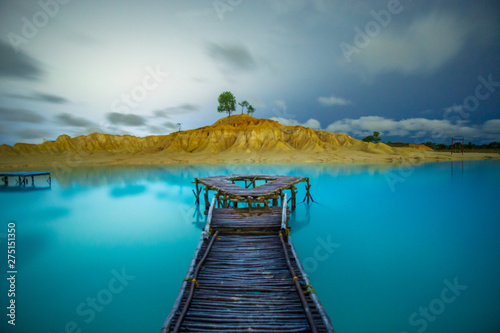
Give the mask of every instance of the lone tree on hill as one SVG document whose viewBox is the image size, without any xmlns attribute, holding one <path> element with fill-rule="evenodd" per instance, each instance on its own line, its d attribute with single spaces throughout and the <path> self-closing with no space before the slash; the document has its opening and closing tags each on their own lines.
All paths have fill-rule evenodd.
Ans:
<svg viewBox="0 0 500 333">
<path fill-rule="evenodd" d="M 242 108 L 241 114 L 243 114 L 245 106 L 246 108 L 247 106 L 247 109 L 250 104 L 245 100 L 246 101 L 243 101 L 239 103 L 238 103 Z"/>
<path fill-rule="evenodd" d="M 235 111 L 236 100 L 234 96 L 231 92 L 227 91 L 225 91 L 219 95 L 218 100 L 219 104 L 218 109 L 217 107 L 218 112 L 228 112 L 230 118 L 231 111 Z"/>
<path fill-rule="evenodd" d="M 247 109 L 247 114 L 249 114 L 249 115 L 254 112 L 255 112 L 255 110 L 252 105 L 249 105 Z"/>
<path fill-rule="evenodd" d="M 375 131 L 374 130 L 373 135 L 370 135 L 362 139 L 362 141 L 366 142 L 370 142 L 379 143 L 377 142 L 381 141 L 380 132 Z"/>
</svg>

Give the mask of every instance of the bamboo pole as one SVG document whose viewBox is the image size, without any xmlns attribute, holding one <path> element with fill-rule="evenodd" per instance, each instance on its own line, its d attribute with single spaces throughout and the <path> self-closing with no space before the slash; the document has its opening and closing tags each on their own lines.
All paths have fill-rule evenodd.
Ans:
<svg viewBox="0 0 500 333">
<path fill-rule="evenodd" d="M 208 214 L 207 219 L 206 225 L 204 230 L 202 233 L 202 237 L 203 239 L 207 239 L 208 238 L 210 234 L 211 224 L 213 213 L 214 208 L 217 200 L 216 200 L 215 196 L 212 200 Z"/>
<path fill-rule="evenodd" d="M 309 295 L 315 304 L 321 316 L 322 320 L 326 327 L 329 333 L 335 333 L 329 317 L 326 313 L 316 294 L 313 292 Z M 306 285 L 311 285 L 310 281 L 299 259 L 294 247 L 290 236 L 288 236 L 288 243 L 291 249 L 292 254 L 295 259 L 298 268 L 303 278 Z"/>
<path fill-rule="evenodd" d="M 184 305 L 183 311 L 181 313 L 177 321 L 173 332 L 178 333 L 182 324 L 182 322 L 188 310 L 194 294 L 194 291 L 197 285 L 196 279 L 198 276 L 199 271 L 201 267 L 204 263 L 209 254 L 214 242 L 218 235 L 219 231 L 216 231 L 211 240 L 206 250 L 204 255 L 196 267 L 191 282 L 191 287 L 189 295 Z"/>
<path fill-rule="evenodd" d="M 293 277 L 293 283 L 296 289 L 304 309 L 305 314 L 312 333 L 317 333 L 317 330 L 311 312 L 304 295 L 302 289 L 300 282 L 290 262 L 287 249 L 284 240 L 284 236 L 280 233 L 279 235 L 285 256 L 288 268 L 290 273 Z"/>
<path fill-rule="evenodd" d="M 287 196 L 285 192 L 283 199 L 282 200 L 282 213 L 281 228 L 282 232 L 287 230 Z"/>
<path fill-rule="evenodd" d="M 200 251 L 202 247 L 204 242 L 203 237 L 200 237 L 198 244 L 192 259 L 184 280 L 182 284 L 175 302 L 161 330 L 161 333 L 165 333 L 170 332 L 170 327 L 175 314 L 180 306 L 184 293 L 186 289 L 189 277 L 192 275 L 197 258 Z"/>
</svg>

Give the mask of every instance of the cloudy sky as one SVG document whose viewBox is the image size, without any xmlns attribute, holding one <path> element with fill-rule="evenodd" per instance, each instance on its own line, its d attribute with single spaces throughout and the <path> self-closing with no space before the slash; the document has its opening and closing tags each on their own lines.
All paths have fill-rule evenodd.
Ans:
<svg viewBox="0 0 500 333">
<path fill-rule="evenodd" d="M 65 133 L 74 136 L 96 132 L 138 135 L 166 134 L 179 129 L 190 129 L 213 123 L 225 114 L 217 113 L 217 97 L 222 91 L 231 90 L 238 101 L 247 100 L 256 108 L 255 117 L 276 119 L 285 124 L 302 124 L 317 129 L 347 133 L 359 139 L 375 131 L 380 131 L 384 141 L 392 141 L 449 143 L 452 137 L 464 137 L 467 142 L 483 143 L 500 140 L 500 4 L 496 1 L 449 1 L 373 0 L 359 1 L 311 0 L 210 0 L 206 1 L 58 0 L 1 0 L 0 8 L 0 143 L 12 144 L 18 142 L 39 143 Z"/>
</svg>

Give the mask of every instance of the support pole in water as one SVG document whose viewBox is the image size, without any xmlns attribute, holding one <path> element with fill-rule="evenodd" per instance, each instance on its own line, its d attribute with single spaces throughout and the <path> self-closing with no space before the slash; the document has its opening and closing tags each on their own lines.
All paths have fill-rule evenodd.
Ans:
<svg viewBox="0 0 500 333">
<path fill-rule="evenodd" d="M 196 200 L 195 199 L 195 204 L 197 204 L 197 206 L 200 202 L 199 197 L 202 190 L 203 189 L 200 189 L 198 181 L 196 179 L 195 184 L 196 188 L 196 192 L 193 190 L 192 190 L 195 196 Z"/>
<path fill-rule="evenodd" d="M 205 187 L 204 199 L 205 201 L 205 210 L 208 210 L 210 206 L 209 199 L 209 192 L 207 184 Z"/>
<path fill-rule="evenodd" d="M 311 186 L 309 180 L 309 178 L 306 178 L 306 180 L 307 184 L 305 186 L 306 190 L 306 194 L 304 198 L 303 203 L 307 198 L 307 203 L 309 203 L 310 199 L 313 203 L 314 201 L 310 193 L 310 190 Z"/>
</svg>

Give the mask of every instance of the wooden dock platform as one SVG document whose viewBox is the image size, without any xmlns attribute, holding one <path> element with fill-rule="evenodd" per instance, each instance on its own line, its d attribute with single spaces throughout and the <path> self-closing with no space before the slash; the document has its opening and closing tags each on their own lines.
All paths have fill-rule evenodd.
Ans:
<svg viewBox="0 0 500 333">
<path fill-rule="evenodd" d="M 209 207 L 206 225 L 174 305 L 162 328 L 161 333 L 174 332 L 333 332 L 332 325 L 312 287 L 308 278 L 298 259 L 289 234 L 287 196 L 282 189 L 290 188 L 297 179 L 290 178 L 274 187 L 274 191 L 266 192 L 269 202 L 259 207 L 253 207 L 254 201 L 247 207 L 234 207 L 239 201 L 233 198 L 246 194 L 239 189 L 237 194 L 227 191 L 223 194 L 218 190 Z M 272 205 L 273 195 L 280 192 L 281 206 Z M 232 209 L 221 204 L 221 196 L 233 205 Z M 257 199 L 263 196 L 262 192 L 251 198 Z M 216 208 L 217 204 L 227 208 Z"/>
<path fill-rule="evenodd" d="M 291 191 L 288 197 L 291 201 L 291 205 L 292 211 L 296 206 L 296 197 L 297 189 L 296 185 L 301 182 L 306 182 L 305 188 L 306 192 L 304 200 L 313 201 L 310 191 L 311 186 L 307 177 L 287 176 L 280 176 L 257 174 L 248 175 L 236 174 L 229 175 L 195 178 L 196 191 L 192 190 L 195 195 L 197 205 L 200 201 L 199 198 L 203 190 L 199 185 L 205 185 L 205 191 L 204 195 L 206 210 L 209 206 L 209 191 L 215 191 L 219 207 L 228 208 L 232 202 L 237 205 L 238 202 L 250 204 L 259 202 L 268 205 L 269 200 L 272 205 L 277 205 L 278 199 L 282 197 L 286 190 Z M 266 182 L 261 185 L 257 185 L 258 180 Z M 236 184 L 240 182 L 242 186 Z"/>
<path fill-rule="evenodd" d="M 51 174 L 47 170 L 42 172 L 0 172 L 0 179 L 3 183 L 0 187 L 0 191 L 23 191 L 38 190 L 51 189 Z M 35 186 L 35 177 L 39 177 L 41 176 L 48 176 L 47 181 L 48 186 Z M 12 186 L 9 180 L 10 178 L 14 178 L 16 184 Z"/>
</svg>

